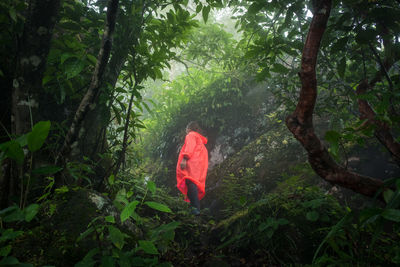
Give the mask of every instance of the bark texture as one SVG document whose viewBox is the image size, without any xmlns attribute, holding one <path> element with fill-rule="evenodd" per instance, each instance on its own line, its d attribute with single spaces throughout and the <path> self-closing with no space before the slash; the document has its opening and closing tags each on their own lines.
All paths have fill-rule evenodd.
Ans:
<svg viewBox="0 0 400 267">
<path fill-rule="evenodd" d="M 97 62 L 90 85 L 77 110 L 62 147 L 56 159 L 56 163 L 64 166 L 70 155 L 72 145 L 77 141 L 85 117 L 89 111 L 91 106 L 95 104 L 95 101 L 99 93 L 102 78 L 109 59 L 112 45 L 112 38 L 114 31 L 119 2 L 118 0 L 110 0 L 108 3 L 107 12 L 107 16 L 104 34 L 103 35 L 102 44 L 97 58 Z M 58 178 L 56 183 L 60 183 L 59 178 Z"/>
<path fill-rule="evenodd" d="M 15 43 L 18 44 L 16 55 L 9 55 L 16 58 L 13 64 L 16 69 L 7 75 L 12 77 L 12 81 L 6 82 L 5 96 L 0 103 L 2 103 L 2 110 L 10 119 L 6 118 L 1 115 L 1 121 L 5 122 L 3 126 L 15 136 L 20 136 L 30 131 L 33 124 L 38 121 L 39 101 L 40 94 L 42 87 L 42 80 L 53 34 L 53 30 L 58 18 L 61 0 L 29 0 L 26 12 L 23 32 L 21 37 L 15 37 Z M 1 207 L 8 206 L 11 198 L 16 195 L 21 186 L 21 181 L 26 171 L 26 165 L 21 166 L 17 166 L 6 160 L 3 170 L 0 188 L 1 194 Z M 5 141 L 3 135 L 1 141 Z"/>
<path fill-rule="evenodd" d="M 26 21 L 24 26 L 24 30 L 22 38 L 19 42 L 20 46 L 18 50 L 18 55 L 16 63 L 17 67 L 13 82 L 12 111 L 13 133 L 18 135 L 23 134 L 31 130 L 31 116 L 34 123 L 38 108 L 38 100 L 42 86 L 42 80 L 45 67 L 46 59 L 50 49 L 50 42 L 53 34 L 53 30 L 57 20 L 61 0 L 31 0 L 29 4 Z"/>
<path fill-rule="evenodd" d="M 313 123 L 313 112 L 317 96 L 316 63 L 321 40 L 326 27 L 332 5 L 331 0 L 321 0 L 315 8 L 314 14 L 303 50 L 302 56 L 301 69 L 299 74 L 302 86 L 298 103 L 294 112 L 286 118 L 286 124 L 288 128 L 307 151 L 309 163 L 317 174 L 328 182 L 342 186 L 367 196 L 374 196 L 382 186 L 383 182 L 377 179 L 351 172 L 336 163 L 332 158 L 324 145 L 315 133 Z"/>
</svg>

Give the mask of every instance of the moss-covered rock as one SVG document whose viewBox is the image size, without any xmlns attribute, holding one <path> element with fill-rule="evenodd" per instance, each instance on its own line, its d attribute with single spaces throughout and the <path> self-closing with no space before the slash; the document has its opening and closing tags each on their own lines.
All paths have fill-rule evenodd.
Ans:
<svg viewBox="0 0 400 267">
<path fill-rule="evenodd" d="M 218 219 L 225 218 L 235 210 L 260 199 L 267 194 L 275 190 L 280 182 L 285 180 L 296 174 L 296 186 L 302 186 L 316 184 L 321 181 L 305 163 L 306 157 L 302 148 L 295 139 L 288 134 L 281 131 L 271 130 L 255 140 L 235 154 L 227 159 L 208 173 L 206 187 L 206 195 L 202 202 L 203 207 L 209 208 L 212 215 Z"/>
</svg>

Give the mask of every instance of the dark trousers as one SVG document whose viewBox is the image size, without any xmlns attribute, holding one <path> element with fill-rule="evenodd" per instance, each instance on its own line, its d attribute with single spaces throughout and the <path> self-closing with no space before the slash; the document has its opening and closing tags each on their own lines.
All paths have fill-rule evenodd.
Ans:
<svg viewBox="0 0 400 267">
<path fill-rule="evenodd" d="M 200 204 L 198 196 L 198 190 L 196 185 L 190 180 L 186 179 L 186 184 L 188 188 L 188 190 L 187 194 L 190 201 L 192 207 L 197 208 L 199 211 L 200 209 Z"/>
</svg>

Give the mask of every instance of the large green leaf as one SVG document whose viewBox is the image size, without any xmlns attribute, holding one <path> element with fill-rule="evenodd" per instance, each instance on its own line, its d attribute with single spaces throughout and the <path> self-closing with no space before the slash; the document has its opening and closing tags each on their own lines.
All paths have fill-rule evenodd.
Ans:
<svg viewBox="0 0 400 267">
<path fill-rule="evenodd" d="M 35 217 L 39 210 L 40 206 L 37 204 L 31 204 L 23 210 L 25 217 L 25 221 L 29 222 Z"/>
<path fill-rule="evenodd" d="M 151 241 L 143 240 L 139 240 L 139 249 L 142 249 L 145 253 L 150 254 L 156 255 L 159 254 L 157 249 Z"/>
<path fill-rule="evenodd" d="M 102 256 L 101 261 L 101 266 L 104 267 L 113 267 L 115 266 L 115 262 L 113 258 L 114 257 L 108 256 Z"/>
<path fill-rule="evenodd" d="M 198 13 L 202 10 L 203 6 L 201 2 L 200 1 L 197 5 L 196 9 L 196 13 Z"/>
<path fill-rule="evenodd" d="M 400 210 L 398 209 L 385 209 L 382 213 L 381 215 L 386 219 L 392 221 L 396 222 L 400 222 Z"/>
<path fill-rule="evenodd" d="M 4 149 L 6 157 L 7 157 L 14 160 L 20 165 L 23 163 L 25 155 L 21 146 L 17 141 L 13 140 L 9 142 L 8 142 Z"/>
<path fill-rule="evenodd" d="M 207 22 L 210 10 L 211 10 L 211 7 L 209 6 L 204 6 L 202 10 L 202 16 L 204 20 L 205 24 Z"/>
<path fill-rule="evenodd" d="M 170 208 L 163 204 L 155 202 L 149 201 L 148 201 L 143 204 L 145 204 L 151 208 L 159 211 L 171 213 L 173 212 L 171 211 Z"/>
<path fill-rule="evenodd" d="M 57 166 L 45 166 L 37 168 L 32 171 L 33 174 L 46 175 L 50 175 L 58 172 L 62 170 L 64 168 Z"/>
<path fill-rule="evenodd" d="M 29 133 L 28 138 L 28 147 L 31 152 L 34 152 L 40 149 L 44 143 L 48 135 L 50 128 L 51 124 L 50 121 L 40 121 L 34 125 L 31 133 Z"/>
<path fill-rule="evenodd" d="M 17 258 L 13 257 L 7 257 L 3 258 L 0 262 L 0 266 L 19 266 L 20 263 Z"/>
<path fill-rule="evenodd" d="M 152 181 L 147 181 L 147 187 L 152 194 L 154 194 L 156 190 L 156 184 Z"/>
<path fill-rule="evenodd" d="M 319 213 L 316 211 L 309 211 L 311 212 L 307 212 L 306 216 L 307 220 L 311 221 L 315 221 L 318 220 L 319 216 Z"/>
<path fill-rule="evenodd" d="M 11 252 L 12 246 L 10 245 L 6 245 L 8 246 L 4 246 L 0 248 L 0 257 L 6 257 Z"/>
<path fill-rule="evenodd" d="M 76 59 L 68 59 L 64 64 L 65 72 L 67 79 L 71 79 L 81 73 L 85 66 L 85 64 L 82 60 Z"/>
<path fill-rule="evenodd" d="M 330 143 L 330 152 L 335 156 L 339 155 L 338 154 L 339 148 L 339 143 L 341 136 L 338 132 L 331 130 L 332 131 L 327 131 L 325 135 L 325 140 Z"/>
<path fill-rule="evenodd" d="M 123 233 L 117 228 L 111 225 L 108 226 L 108 227 L 110 238 L 110 239 L 115 246 L 119 249 L 122 249 L 125 243 L 125 236 L 127 236 Z"/>
<path fill-rule="evenodd" d="M 93 259 L 94 256 L 99 253 L 99 248 L 95 248 L 91 250 L 90 250 L 81 261 L 74 265 L 76 267 L 89 267 L 94 266 L 96 262 Z"/>
<path fill-rule="evenodd" d="M 1 234 L 0 238 L 0 242 L 3 242 L 9 240 L 13 240 L 17 237 L 22 235 L 23 233 L 23 231 L 15 231 L 12 229 L 7 229 Z"/>
<path fill-rule="evenodd" d="M 139 204 L 139 201 L 135 200 L 136 201 L 131 202 L 127 205 L 125 207 L 121 213 L 120 217 L 121 221 L 122 222 L 123 222 L 129 218 L 129 216 L 131 216 L 135 210 L 137 205 Z"/>
</svg>

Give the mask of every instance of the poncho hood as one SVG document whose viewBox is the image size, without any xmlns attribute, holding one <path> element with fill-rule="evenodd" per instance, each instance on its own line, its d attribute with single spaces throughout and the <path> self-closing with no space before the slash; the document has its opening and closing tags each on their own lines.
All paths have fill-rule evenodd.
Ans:
<svg viewBox="0 0 400 267">
<path fill-rule="evenodd" d="M 190 131 L 189 134 L 192 133 L 193 133 L 199 136 L 199 137 L 203 143 L 203 144 L 207 144 L 208 140 L 208 139 L 199 133 L 194 131 Z"/>
</svg>

